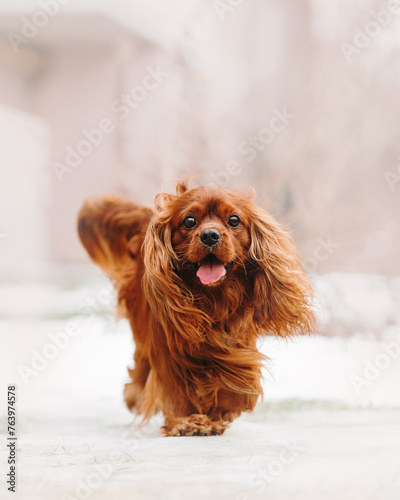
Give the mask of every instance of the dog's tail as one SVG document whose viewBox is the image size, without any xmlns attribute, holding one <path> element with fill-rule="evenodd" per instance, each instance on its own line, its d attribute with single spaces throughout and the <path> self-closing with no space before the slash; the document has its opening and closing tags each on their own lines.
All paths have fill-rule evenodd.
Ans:
<svg viewBox="0 0 400 500">
<path fill-rule="evenodd" d="M 128 271 L 140 252 L 146 229 L 153 214 L 153 209 L 137 205 L 115 195 L 88 197 L 84 202 L 78 216 L 78 233 L 82 243 L 92 260 L 98 265 L 111 277 L 121 272 Z"/>
</svg>

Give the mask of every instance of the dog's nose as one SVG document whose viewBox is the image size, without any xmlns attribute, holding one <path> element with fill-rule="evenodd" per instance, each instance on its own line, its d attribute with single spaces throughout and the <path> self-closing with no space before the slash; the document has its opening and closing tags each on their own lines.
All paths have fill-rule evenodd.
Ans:
<svg viewBox="0 0 400 500">
<path fill-rule="evenodd" d="M 206 229 L 201 233 L 200 238 L 203 244 L 211 248 L 213 246 L 221 239 L 221 234 L 218 230 L 214 229 Z"/>
</svg>

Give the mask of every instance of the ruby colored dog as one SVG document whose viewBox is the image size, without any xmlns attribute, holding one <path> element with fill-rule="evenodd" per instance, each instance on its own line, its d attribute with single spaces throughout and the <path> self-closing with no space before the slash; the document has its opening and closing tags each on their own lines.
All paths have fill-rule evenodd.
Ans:
<svg viewBox="0 0 400 500">
<path fill-rule="evenodd" d="M 127 406 L 147 419 L 160 410 L 164 414 L 163 436 L 222 434 L 228 425 L 243 412 L 253 410 L 262 391 L 261 370 L 264 357 L 257 349 L 257 339 L 266 333 L 284 337 L 294 334 L 313 333 L 316 318 L 310 306 L 312 291 L 292 239 L 273 218 L 241 193 L 214 187 L 187 188 L 187 182 L 179 182 L 176 195 L 160 193 L 156 198 L 155 211 L 112 195 L 87 199 L 80 212 L 78 224 L 79 236 L 90 257 L 109 275 L 117 290 L 119 306 L 130 322 L 135 340 L 134 368 L 129 371 L 131 381 L 125 385 L 124 395 Z"/>
</svg>

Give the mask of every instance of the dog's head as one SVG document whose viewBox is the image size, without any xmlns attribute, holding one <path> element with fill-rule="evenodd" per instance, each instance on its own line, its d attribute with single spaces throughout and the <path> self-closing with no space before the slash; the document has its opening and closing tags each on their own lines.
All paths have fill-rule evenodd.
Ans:
<svg viewBox="0 0 400 500">
<path fill-rule="evenodd" d="M 251 242 L 251 223 L 248 202 L 244 197 L 233 192 L 214 188 L 201 187 L 185 191 L 179 196 L 169 201 L 164 209 L 169 209 L 171 214 L 172 246 L 177 259 L 176 271 L 184 280 L 207 287 L 219 286 L 235 274 L 236 269 L 243 269 L 246 263 Z"/>
<path fill-rule="evenodd" d="M 185 303 L 184 309 L 193 307 L 193 293 L 212 293 L 212 289 L 228 289 L 230 294 L 238 292 L 249 301 L 248 307 L 253 309 L 253 320 L 260 326 L 281 335 L 286 335 L 295 331 L 312 331 L 314 318 L 309 302 L 312 291 L 299 259 L 292 239 L 278 224 L 273 217 L 255 205 L 249 198 L 238 192 L 215 187 L 200 187 L 189 190 L 185 181 L 177 185 L 177 195 L 160 193 L 156 198 L 156 215 L 146 234 L 143 250 L 146 271 L 144 283 L 150 303 L 156 294 L 160 294 L 158 307 L 170 299 L 170 315 L 179 309 L 179 304 Z"/>
</svg>

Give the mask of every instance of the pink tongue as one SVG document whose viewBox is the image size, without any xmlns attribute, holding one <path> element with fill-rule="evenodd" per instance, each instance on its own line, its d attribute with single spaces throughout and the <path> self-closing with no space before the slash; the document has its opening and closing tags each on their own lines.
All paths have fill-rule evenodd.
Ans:
<svg viewBox="0 0 400 500">
<path fill-rule="evenodd" d="M 220 278 L 226 274 L 226 271 L 223 265 L 218 263 L 218 264 L 212 262 L 208 262 L 200 266 L 196 274 L 199 278 L 202 284 L 206 285 L 217 282 Z"/>
</svg>

